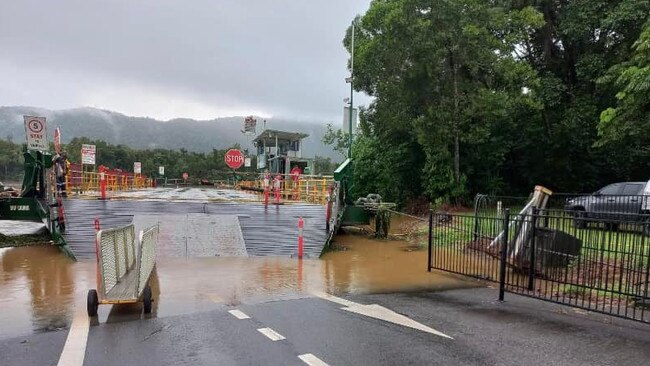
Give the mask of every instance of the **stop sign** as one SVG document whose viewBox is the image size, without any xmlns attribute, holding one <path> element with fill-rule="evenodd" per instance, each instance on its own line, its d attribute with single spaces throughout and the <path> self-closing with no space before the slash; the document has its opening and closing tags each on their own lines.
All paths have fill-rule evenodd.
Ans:
<svg viewBox="0 0 650 366">
<path fill-rule="evenodd" d="M 226 153 L 224 158 L 226 165 L 232 169 L 237 169 L 241 167 L 244 163 L 244 157 L 243 153 L 239 150 L 233 149 L 229 149 Z"/>
<path fill-rule="evenodd" d="M 188 180 L 189 176 L 187 172 L 184 172 L 182 176 L 184 180 Z"/>
</svg>

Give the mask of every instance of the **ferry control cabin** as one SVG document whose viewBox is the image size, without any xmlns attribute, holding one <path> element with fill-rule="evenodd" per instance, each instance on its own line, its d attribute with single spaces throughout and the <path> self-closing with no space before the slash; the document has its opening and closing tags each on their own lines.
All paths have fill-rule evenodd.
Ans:
<svg viewBox="0 0 650 366">
<path fill-rule="evenodd" d="M 253 140 L 254 145 L 257 150 L 257 169 L 263 171 L 267 170 L 271 173 L 289 174 L 292 168 L 296 165 L 300 167 L 303 174 L 310 174 L 312 170 L 313 159 L 302 157 L 302 140 L 309 136 L 308 134 L 296 132 L 290 132 L 266 129 Z"/>
</svg>

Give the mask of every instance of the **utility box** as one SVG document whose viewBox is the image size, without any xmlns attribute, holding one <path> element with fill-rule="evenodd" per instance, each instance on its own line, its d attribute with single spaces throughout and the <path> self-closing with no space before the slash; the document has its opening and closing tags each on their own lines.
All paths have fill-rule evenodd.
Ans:
<svg viewBox="0 0 650 366">
<path fill-rule="evenodd" d="M 553 229 L 537 227 L 535 230 L 535 272 L 545 277 L 549 277 L 565 272 L 557 270 L 565 269 L 580 255 L 582 246 L 581 240 L 563 231 Z M 528 240 L 525 246 L 524 256 L 521 256 L 521 262 L 519 267 L 527 272 L 530 268 L 532 240 Z"/>
</svg>

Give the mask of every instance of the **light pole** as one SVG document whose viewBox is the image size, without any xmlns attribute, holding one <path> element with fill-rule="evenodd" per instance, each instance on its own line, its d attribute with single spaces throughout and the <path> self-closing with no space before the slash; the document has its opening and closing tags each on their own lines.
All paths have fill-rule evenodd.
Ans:
<svg viewBox="0 0 650 366">
<path fill-rule="evenodd" d="M 355 28 L 354 20 L 352 23 L 351 36 L 351 71 L 349 79 L 350 87 L 349 125 L 348 131 L 349 133 L 348 140 L 348 158 L 351 159 L 352 157 L 352 132 L 353 110 L 353 89 L 354 67 L 354 48 Z"/>
</svg>

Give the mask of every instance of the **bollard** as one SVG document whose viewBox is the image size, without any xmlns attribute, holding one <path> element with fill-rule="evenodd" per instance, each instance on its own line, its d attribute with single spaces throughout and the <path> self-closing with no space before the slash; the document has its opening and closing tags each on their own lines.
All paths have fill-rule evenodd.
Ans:
<svg viewBox="0 0 650 366">
<path fill-rule="evenodd" d="M 264 177 L 263 183 L 264 187 L 264 202 L 265 206 L 268 206 L 270 191 L 270 174 L 268 173 L 266 173 Z"/>
<path fill-rule="evenodd" d="M 332 196 L 332 187 L 330 187 L 329 191 L 326 197 L 326 203 L 327 201 L 326 210 L 326 231 L 329 232 L 330 230 L 331 213 L 332 209 L 332 200 L 331 202 Z"/>
<path fill-rule="evenodd" d="M 102 170 L 100 173 L 100 185 L 101 195 L 101 199 L 104 200 L 106 199 L 106 186 L 107 184 L 105 174 Z"/>
<path fill-rule="evenodd" d="M 275 204 L 278 205 L 280 204 L 280 199 L 281 191 L 282 179 L 280 174 L 277 174 L 275 178 L 274 179 L 274 190 L 275 200 Z"/>
<path fill-rule="evenodd" d="M 304 222 L 302 217 L 300 217 L 298 221 L 298 229 L 299 227 L 298 234 L 298 258 L 301 259 L 303 258 L 304 251 L 303 230 Z"/>
</svg>

